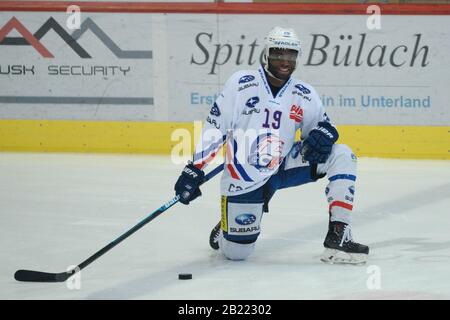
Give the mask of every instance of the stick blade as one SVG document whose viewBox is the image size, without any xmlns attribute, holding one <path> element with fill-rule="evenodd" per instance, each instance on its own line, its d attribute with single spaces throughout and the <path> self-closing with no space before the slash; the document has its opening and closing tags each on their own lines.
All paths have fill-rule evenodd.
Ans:
<svg viewBox="0 0 450 320">
<path fill-rule="evenodd" d="M 72 274 L 68 272 L 58 273 L 49 273 L 37 271 L 27 270 L 19 270 L 15 272 L 14 276 L 15 280 L 25 282 L 63 282 Z"/>
</svg>

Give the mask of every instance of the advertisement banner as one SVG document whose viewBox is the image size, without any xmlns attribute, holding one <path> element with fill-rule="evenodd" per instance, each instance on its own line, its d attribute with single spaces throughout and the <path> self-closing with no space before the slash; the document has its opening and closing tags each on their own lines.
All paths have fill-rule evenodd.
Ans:
<svg viewBox="0 0 450 320">
<path fill-rule="evenodd" d="M 281 16 L 267 15 L 232 15 L 200 16 L 194 21 L 187 15 L 168 15 L 170 52 L 174 55 L 169 71 L 173 88 L 177 95 L 170 97 L 170 116 L 176 119 L 197 118 L 199 111 L 207 109 L 229 76 L 239 69 L 255 69 L 260 62 L 265 36 L 272 27 L 277 25 L 294 28 L 302 42 L 302 53 L 295 76 L 315 87 L 321 97 L 329 115 L 337 124 L 406 125 L 448 125 L 450 121 L 447 104 L 450 99 L 450 92 L 446 89 L 450 80 L 450 33 L 448 16 L 382 16 L 380 29 L 368 29 L 367 24 L 368 16 L 358 15 L 285 15 Z"/>
<path fill-rule="evenodd" d="M 0 119 L 58 119 L 167 121 L 171 122 L 203 120 L 227 79 L 236 71 L 243 69 L 256 69 L 260 61 L 266 33 L 275 25 L 294 28 L 302 43 L 302 53 L 294 76 L 314 86 L 318 92 L 332 120 L 338 124 L 397 125 L 449 125 L 450 119 L 447 106 L 450 96 L 447 86 L 450 81 L 450 16 L 432 16 L 382 15 L 378 27 L 368 24 L 369 15 L 285 15 L 263 14 L 198 14 L 128 13 L 124 14 L 82 13 L 79 28 L 71 30 L 67 24 L 70 15 L 58 12 L 27 13 L 0 12 Z"/>
<path fill-rule="evenodd" d="M 1 12 L 0 17 L 0 117 L 5 119 L 60 119 L 109 120 L 151 120 L 154 116 L 153 82 L 152 15 L 134 15 L 80 14 L 78 22 L 72 14 L 58 13 L 9 13 Z"/>
</svg>

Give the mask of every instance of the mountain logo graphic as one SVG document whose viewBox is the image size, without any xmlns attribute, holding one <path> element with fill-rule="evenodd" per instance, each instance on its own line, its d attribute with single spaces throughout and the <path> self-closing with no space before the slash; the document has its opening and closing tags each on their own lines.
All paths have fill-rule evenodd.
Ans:
<svg viewBox="0 0 450 320">
<path fill-rule="evenodd" d="M 85 32 L 89 30 L 119 59 L 152 59 L 152 51 L 148 50 L 122 50 L 95 22 L 90 18 L 85 19 L 82 23 L 79 29 L 70 34 L 51 16 L 33 35 L 16 17 L 12 17 L 0 30 L 0 45 L 13 45 L 15 46 L 30 45 L 44 58 L 54 58 L 54 55 L 39 41 L 51 30 L 55 31 L 75 53 L 81 58 L 93 58 L 77 41 Z M 22 35 L 22 37 L 6 37 L 14 29 Z"/>
</svg>

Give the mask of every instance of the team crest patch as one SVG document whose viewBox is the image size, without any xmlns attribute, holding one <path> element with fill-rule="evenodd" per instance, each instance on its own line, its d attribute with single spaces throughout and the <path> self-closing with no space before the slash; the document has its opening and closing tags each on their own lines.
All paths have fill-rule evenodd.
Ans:
<svg viewBox="0 0 450 320">
<path fill-rule="evenodd" d="M 253 166 L 261 172 L 267 172 L 275 170 L 282 161 L 282 152 L 284 144 L 280 137 L 272 133 L 266 133 L 258 136 L 256 140 L 252 144 L 248 158 L 248 163 Z"/>
</svg>

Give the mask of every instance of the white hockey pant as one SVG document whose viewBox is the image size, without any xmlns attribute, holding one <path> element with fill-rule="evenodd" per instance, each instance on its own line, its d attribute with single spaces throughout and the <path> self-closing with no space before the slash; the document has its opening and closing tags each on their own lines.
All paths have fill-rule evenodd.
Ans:
<svg viewBox="0 0 450 320">
<path fill-rule="evenodd" d="M 351 212 L 353 208 L 353 204 L 355 191 L 355 184 L 357 172 L 357 158 L 348 146 L 341 144 L 337 144 L 333 146 L 332 152 L 326 163 L 318 165 L 317 170 L 318 174 L 326 174 L 329 182 L 325 190 L 325 192 L 329 206 L 329 212 L 331 216 L 331 221 L 340 221 L 351 225 Z"/>
</svg>

